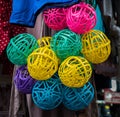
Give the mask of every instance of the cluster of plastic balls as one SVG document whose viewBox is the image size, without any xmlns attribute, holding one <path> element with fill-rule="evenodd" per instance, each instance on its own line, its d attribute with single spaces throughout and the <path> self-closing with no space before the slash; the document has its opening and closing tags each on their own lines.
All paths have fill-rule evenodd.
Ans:
<svg viewBox="0 0 120 117">
<path fill-rule="evenodd" d="M 58 31 L 51 37 L 46 36 L 38 40 L 32 35 L 27 33 L 17 35 L 11 39 L 7 47 L 7 54 L 8 58 L 12 63 L 16 65 L 21 65 L 17 70 L 14 78 L 14 82 L 16 86 L 19 91 L 26 94 L 31 93 L 33 101 L 38 107 L 45 110 L 49 110 L 53 109 L 57 107 L 62 103 L 65 107 L 71 110 L 78 110 L 86 108 L 92 101 L 94 97 L 94 88 L 89 80 L 92 76 L 92 63 L 97 64 L 105 61 L 109 57 L 111 50 L 110 42 L 106 35 L 102 31 L 96 30 L 92 30 L 96 24 L 96 13 L 94 9 L 91 5 L 82 2 L 74 5 L 69 8 L 56 8 L 45 10 L 43 13 L 45 23 L 51 28 Z"/>
<path fill-rule="evenodd" d="M 44 20 L 48 27 L 54 30 L 58 31 L 68 27 L 70 30 L 78 34 L 83 34 L 88 31 L 92 29 L 96 24 L 96 14 L 95 9 L 89 4 L 84 3 L 86 2 L 81 2 L 78 4 L 72 5 L 71 7 L 67 8 L 53 8 L 45 10 L 43 13 Z"/>
</svg>

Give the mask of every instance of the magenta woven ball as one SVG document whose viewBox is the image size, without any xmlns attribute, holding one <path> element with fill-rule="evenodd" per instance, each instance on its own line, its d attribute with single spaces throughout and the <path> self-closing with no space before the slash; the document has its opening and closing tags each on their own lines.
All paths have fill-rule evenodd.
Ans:
<svg viewBox="0 0 120 117">
<path fill-rule="evenodd" d="M 69 8 L 67 13 L 66 16 L 66 21 L 69 29 L 74 32 L 79 34 L 83 34 L 88 31 L 92 29 L 96 24 L 96 13 L 94 8 L 89 4 L 87 4 L 83 2 L 82 2 L 78 4 L 76 4 L 74 5 Z"/>
<path fill-rule="evenodd" d="M 52 29 L 58 31 L 63 29 L 67 27 L 66 19 L 66 15 L 67 9 L 65 8 L 50 8 L 52 9 L 48 9 L 43 12 L 43 14 L 44 20 L 47 26 Z"/>
</svg>

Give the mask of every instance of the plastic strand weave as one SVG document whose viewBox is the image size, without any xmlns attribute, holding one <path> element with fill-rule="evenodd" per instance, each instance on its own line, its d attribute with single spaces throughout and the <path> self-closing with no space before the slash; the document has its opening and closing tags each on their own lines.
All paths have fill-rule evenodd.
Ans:
<svg viewBox="0 0 120 117">
<path fill-rule="evenodd" d="M 10 61 L 14 64 L 19 65 L 23 65 L 27 64 L 27 58 L 32 52 L 34 50 L 37 48 L 38 48 L 38 44 L 35 37 L 33 35 L 26 33 L 22 33 L 24 34 L 20 34 L 12 38 L 11 39 L 8 45 L 6 50 L 7 52 L 7 56 Z"/>
<path fill-rule="evenodd" d="M 58 69 L 58 59 L 55 54 L 52 50 L 46 47 L 42 47 L 40 48 L 39 48 L 34 51 L 29 55 L 27 60 L 28 64 L 27 65 L 28 71 L 33 78 L 39 80 L 46 80 L 50 78 Z"/>
<path fill-rule="evenodd" d="M 44 20 L 47 26 L 52 29 L 58 31 L 63 29 L 67 27 L 66 18 L 67 8 L 50 8 L 52 9 L 48 9 L 44 11 L 43 10 L 43 14 Z"/>
<path fill-rule="evenodd" d="M 63 103 L 65 107 L 71 110 L 77 111 L 83 109 L 84 109 L 90 104 L 94 97 L 94 88 L 90 82 L 88 82 L 88 83 L 83 86 L 84 87 L 78 88 L 74 88 L 64 87 L 63 92 L 64 92 L 63 95 Z"/>
<path fill-rule="evenodd" d="M 69 57 L 62 62 L 59 68 L 58 73 L 61 81 L 65 86 L 78 88 L 84 86 L 84 84 L 86 84 L 91 77 L 92 73 L 92 69 L 90 64 L 85 58 L 76 56 L 71 56 Z"/>
<path fill-rule="evenodd" d="M 68 11 L 66 15 L 66 21 L 69 29 L 74 32 L 78 34 L 83 34 L 94 28 L 96 24 L 96 13 L 94 8 L 89 4 L 83 3 L 85 2 L 81 2 L 78 4 L 76 4 L 72 6 L 68 9 Z"/>
<path fill-rule="evenodd" d="M 22 66 L 18 68 L 15 75 L 14 80 L 14 82 L 18 90 L 23 93 L 28 94 L 32 93 L 32 89 L 34 84 L 35 84 L 36 80 L 33 79 L 29 74 L 26 66 Z"/>
<path fill-rule="evenodd" d="M 49 49 L 50 47 L 50 41 L 52 37 L 48 36 L 44 36 L 46 37 L 43 37 L 37 40 L 39 47 L 46 47 L 46 45 Z"/>
<path fill-rule="evenodd" d="M 49 79 L 44 81 L 40 81 L 36 82 L 36 83 L 33 88 L 32 93 L 32 98 L 35 104 L 40 108 L 44 110 L 50 110 L 55 108 L 61 104 L 63 98 L 62 89 L 62 85 L 57 75 L 56 74 Z"/>
<path fill-rule="evenodd" d="M 73 32 L 68 29 L 65 29 L 60 31 L 54 35 L 53 36 L 50 42 L 50 46 L 52 50 L 56 53 L 57 57 L 62 61 L 68 57 L 71 56 L 75 56 L 80 55 L 80 53 L 82 49 L 82 47 L 81 36 L 76 34 L 76 33 Z"/>
<path fill-rule="evenodd" d="M 111 52 L 111 48 L 110 41 L 106 35 L 101 31 L 97 30 L 92 30 L 82 36 L 82 46 L 83 44 L 82 52 L 85 58 L 89 61 L 95 64 L 101 63 L 107 60 Z"/>
</svg>

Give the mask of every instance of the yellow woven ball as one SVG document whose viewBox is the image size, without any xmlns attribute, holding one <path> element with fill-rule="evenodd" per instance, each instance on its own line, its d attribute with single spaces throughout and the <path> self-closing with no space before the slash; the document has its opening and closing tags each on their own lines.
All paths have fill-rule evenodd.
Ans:
<svg viewBox="0 0 120 117">
<path fill-rule="evenodd" d="M 50 48 L 50 41 L 52 37 L 48 36 L 44 36 L 46 37 L 43 37 L 37 40 L 39 47 L 43 47 L 48 46 L 46 47 Z"/>
<path fill-rule="evenodd" d="M 84 86 L 88 81 L 91 77 L 92 73 L 92 69 L 91 66 L 88 61 L 84 58 L 79 56 L 80 57 L 76 56 L 71 56 L 69 57 L 63 61 L 59 68 L 58 73 L 62 83 L 66 86 L 69 87 L 75 87 L 75 88 Z"/>
<path fill-rule="evenodd" d="M 81 41 L 82 39 L 82 46 L 83 44 L 82 52 L 85 58 L 89 61 L 95 64 L 101 63 L 107 60 L 111 52 L 111 48 L 110 41 L 106 35 L 102 32 L 98 30 L 93 30 L 89 31 L 88 33 L 86 33 L 83 35 Z"/>
<path fill-rule="evenodd" d="M 50 78 L 58 69 L 58 60 L 54 52 L 50 49 L 46 47 L 43 47 L 39 48 L 32 52 L 28 57 L 27 62 L 27 66 L 29 74 L 35 79 L 38 80 L 46 80 Z"/>
<path fill-rule="evenodd" d="M 44 36 L 46 37 L 43 37 L 37 40 L 39 47 L 46 47 L 50 48 L 50 42 L 52 38 L 53 37 L 48 36 Z M 60 64 L 60 59 L 58 59 L 58 63 Z"/>
</svg>

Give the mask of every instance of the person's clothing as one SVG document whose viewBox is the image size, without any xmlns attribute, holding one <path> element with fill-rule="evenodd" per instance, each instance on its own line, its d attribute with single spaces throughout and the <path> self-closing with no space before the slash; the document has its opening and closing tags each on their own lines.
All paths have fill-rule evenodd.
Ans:
<svg viewBox="0 0 120 117">
<path fill-rule="evenodd" d="M 13 25 L 9 23 L 9 20 L 11 12 L 11 8 L 12 4 L 11 0 L 1 0 L 0 3 L 0 55 L 1 55 L 3 51 L 4 51 L 9 42 L 10 38 L 20 33 L 25 32 L 26 28 L 24 27 Z"/>
<path fill-rule="evenodd" d="M 41 0 L 43 1 L 39 0 L 13 0 L 12 5 L 12 12 L 10 18 L 10 23 L 21 25 L 24 25 L 30 27 L 34 27 L 36 20 L 37 17 L 39 13 L 42 13 L 40 12 L 48 8 L 63 7 L 69 6 L 78 2 L 78 0 Z"/>
</svg>

